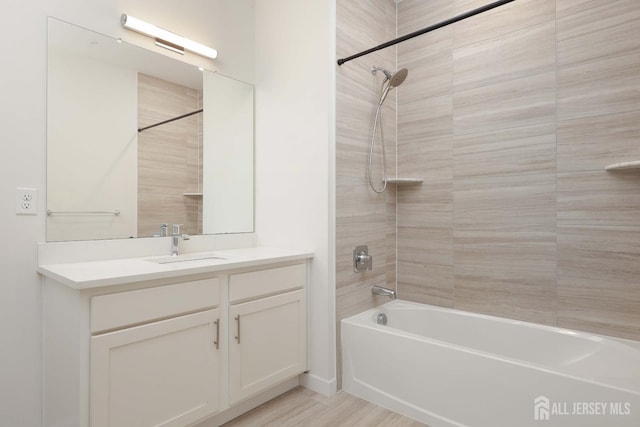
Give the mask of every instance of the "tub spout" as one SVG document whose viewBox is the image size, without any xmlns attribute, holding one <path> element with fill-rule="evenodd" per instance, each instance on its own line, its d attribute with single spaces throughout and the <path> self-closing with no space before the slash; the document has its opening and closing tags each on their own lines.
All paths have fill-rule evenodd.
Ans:
<svg viewBox="0 0 640 427">
<path fill-rule="evenodd" d="M 371 289 L 372 294 L 376 295 L 387 296 L 391 298 L 392 299 L 396 299 L 396 291 L 394 290 L 374 285 Z"/>
</svg>

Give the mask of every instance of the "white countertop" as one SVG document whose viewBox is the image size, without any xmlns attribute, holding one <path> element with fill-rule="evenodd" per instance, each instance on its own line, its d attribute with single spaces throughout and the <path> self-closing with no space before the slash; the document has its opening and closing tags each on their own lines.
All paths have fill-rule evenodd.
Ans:
<svg viewBox="0 0 640 427">
<path fill-rule="evenodd" d="M 94 261 L 61 263 L 57 264 L 40 264 L 36 270 L 41 274 L 75 289 L 85 289 L 125 284 L 156 279 L 162 279 L 197 274 L 217 272 L 226 270 L 251 267 L 274 263 L 309 259 L 314 255 L 310 252 L 264 247 L 253 247 L 249 248 L 187 253 L 174 258 L 167 256 L 155 256 Z M 192 258 L 220 257 L 205 259 L 194 259 Z M 156 261 L 170 261 L 167 263 L 160 263 Z"/>
</svg>

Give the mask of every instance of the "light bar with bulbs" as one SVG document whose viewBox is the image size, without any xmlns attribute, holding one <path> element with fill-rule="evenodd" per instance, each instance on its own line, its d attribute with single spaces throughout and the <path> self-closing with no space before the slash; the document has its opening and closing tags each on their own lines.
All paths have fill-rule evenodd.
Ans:
<svg viewBox="0 0 640 427">
<path fill-rule="evenodd" d="M 155 38 L 155 44 L 181 54 L 186 50 L 214 60 L 217 56 L 217 51 L 214 49 L 191 40 L 131 16 L 123 13 L 121 17 L 121 23 L 122 27 Z"/>
</svg>

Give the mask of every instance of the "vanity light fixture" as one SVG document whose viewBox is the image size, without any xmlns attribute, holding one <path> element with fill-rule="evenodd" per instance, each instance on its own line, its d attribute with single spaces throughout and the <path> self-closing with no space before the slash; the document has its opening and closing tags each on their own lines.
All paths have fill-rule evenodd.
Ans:
<svg viewBox="0 0 640 427">
<path fill-rule="evenodd" d="M 184 50 L 186 50 L 214 60 L 217 56 L 217 51 L 209 47 L 193 41 L 161 28 L 131 16 L 123 13 L 121 17 L 121 23 L 122 27 L 155 38 L 155 44 L 180 54 L 184 54 Z"/>
<path fill-rule="evenodd" d="M 184 49 L 182 46 L 175 44 L 171 43 L 167 41 L 156 37 L 154 40 L 154 44 L 156 45 L 172 51 L 179 54 L 184 54 Z"/>
</svg>

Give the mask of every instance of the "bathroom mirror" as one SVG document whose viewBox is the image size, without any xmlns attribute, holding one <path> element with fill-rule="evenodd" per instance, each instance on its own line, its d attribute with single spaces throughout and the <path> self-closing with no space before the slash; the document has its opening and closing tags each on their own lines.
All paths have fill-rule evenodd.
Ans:
<svg viewBox="0 0 640 427">
<path fill-rule="evenodd" d="M 182 232 L 190 235 L 253 232 L 253 87 L 249 84 L 205 70 L 175 59 L 53 18 L 48 18 L 47 124 L 47 241 L 150 237 L 161 233 L 161 224 L 182 224 Z M 152 126 L 176 118 L 168 123 Z"/>
</svg>

